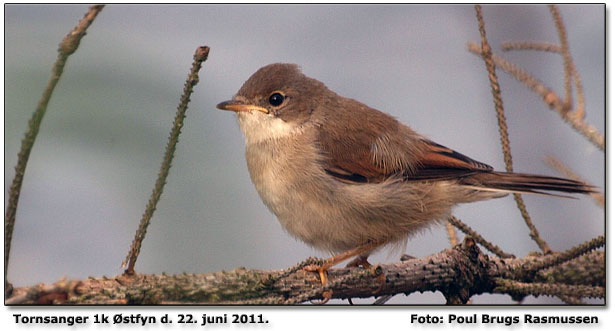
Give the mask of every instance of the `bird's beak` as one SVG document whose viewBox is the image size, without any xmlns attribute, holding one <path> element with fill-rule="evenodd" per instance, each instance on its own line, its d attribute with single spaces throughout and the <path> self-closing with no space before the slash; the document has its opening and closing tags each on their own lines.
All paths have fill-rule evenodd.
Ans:
<svg viewBox="0 0 615 331">
<path fill-rule="evenodd" d="M 220 103 L 216 106 L 218 109 L 237 112 L 246 112 L 250 111 L 255 110 L 268 114 L 269 110 L 260 106 L 245 104 L 235 100 L 225 101 Z"/>
</svg>

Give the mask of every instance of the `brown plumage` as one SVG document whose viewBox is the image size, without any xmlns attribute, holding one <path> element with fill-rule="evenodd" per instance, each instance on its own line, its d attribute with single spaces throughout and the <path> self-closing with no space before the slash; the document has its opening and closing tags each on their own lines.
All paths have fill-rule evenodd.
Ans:
<svg viewBox="0 0 615 331">
<path fill-rule="evenodd" d="M 552 191 L 564 193 L 591 193 L 594 188 L 578 181 L 546 176 L 497 172 L 491 167 L 431 141 L 417 133 L 391 116 L 369 107 L 355 100 L 339 96 L 317 80 L 304 76 L 294 64 L 273 64 L 260 69 L 248 79 L 232 100 L 219 104 L 219 108 L 237 112 L 240 126 L 246 139 L 246 157 L 252 180 L 262 199 L 288 232 L 315 247 L 336 252 L 352 249 L 370 242 L 382 245 L 403 241 L 418 231 L 447 218 L 456 204 L 501 197 L 511 192 L 553 195 Z"/>
</svg>

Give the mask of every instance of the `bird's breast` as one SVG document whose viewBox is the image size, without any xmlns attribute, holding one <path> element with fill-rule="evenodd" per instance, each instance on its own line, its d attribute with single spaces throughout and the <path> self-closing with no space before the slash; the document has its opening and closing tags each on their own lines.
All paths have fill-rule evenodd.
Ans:
<svg viewBox="0 0 615 331">
<path fill-rule="evenodd" d="M 306 242 L 315 246 L 323 246 L 317 241 L 328 238 L 322 231 L 329 232 L 327 223 L 338 216 L 329 215 L 331 201 L 335 201 L 335 185 L 340 185 L 325 173 L 320 162 L 321 157 L 308 132 L 298 136 L 256 144 L 246 145 L 246 158 L 251 178 L 256 189 L 266 206 L 275 214 L 282 225 L 288 232 Z"/>
<path fill-rule="evenodd" d="M 319 182 L 324 171 L 318 163 L 319 155 L 314 145 L 307 136 L 307 134 L 290 137 L 269 140 L 254 144 L 246 145 L 246 158 L 251 178 L 258 192 L 266 205 L 278 215 L 284 212 L 284 209 L 291 205 L 305 203 L 313 197 L 309 194 L 320 190 L 315 187 L 323 185 Z"/>
</svg>

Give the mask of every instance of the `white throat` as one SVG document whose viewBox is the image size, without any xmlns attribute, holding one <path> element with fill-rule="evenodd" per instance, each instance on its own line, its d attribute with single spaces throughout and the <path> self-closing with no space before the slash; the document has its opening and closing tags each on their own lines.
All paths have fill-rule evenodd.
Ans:
<svg viewBox="0 0 615 331">
<path fill-rule="evenodd" d="M 239 112 L 237 113 L 239 125 L 245 137 L 246 145 L 249 145 L 262 142 L 268 140 L 283 138 L 303 131 L 303 126 L 299 126 L 288 123 L 279 118 L 256 111 L 250 112 Z"/>
</svg>

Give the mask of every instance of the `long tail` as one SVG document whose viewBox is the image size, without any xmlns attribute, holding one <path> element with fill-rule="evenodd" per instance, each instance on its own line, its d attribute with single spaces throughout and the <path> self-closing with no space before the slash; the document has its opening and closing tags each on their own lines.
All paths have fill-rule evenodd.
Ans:
<svg viewBox="0 0 615 331">
<path fill-rule="evenodd" d="M 485 173 L 479 173 L 462 179 L 461 183 L 482 191 L 489 191 L 519 193 L 529 193 L 553 196 L 568 197 L 570 196 L 555 194 L 547 191 L 553 191 L 567 193 L 574 193 L 587 194 L 596 192 L 596 187 L 574 180 L 562 178 L 537 175 L 500 172 L 487 172 Z"/>
</svg>

